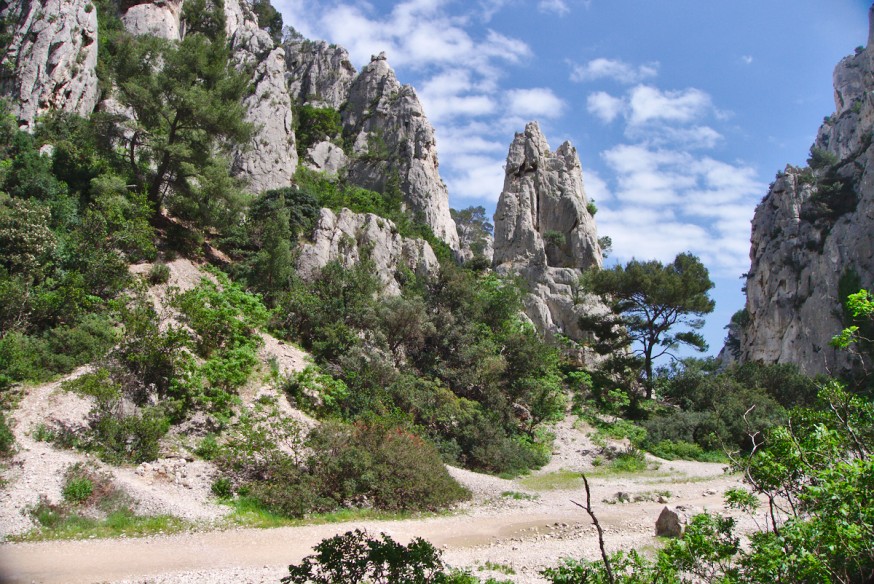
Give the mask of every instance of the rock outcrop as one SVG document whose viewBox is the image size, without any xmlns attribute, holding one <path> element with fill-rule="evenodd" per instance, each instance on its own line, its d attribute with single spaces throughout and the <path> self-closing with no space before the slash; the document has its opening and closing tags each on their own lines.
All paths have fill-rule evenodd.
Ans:
<svg viewBox="0 0 874 584">
<path fill-rule="evenodd" d="M 182 34 L 181 25 L 181 20 L 183 0 L 153 0 L 144 2 L 128 4 L 121 17 L 127 31 L 135 35 L 151 35 L 170 40 L 179 40 Z"/>
<path fill-rule="evenodd" d="M 90 0 L 22 0 L 17 2 L 6 3 L 0 14 L 12 36 L 0 63 L 0 91 L 11 98 L 12 112 L 23 128 L 31 128 L 36 117 L 51 110 L 57 110 L 86 115 L 91 113 L 98 99 L 98 89 L 96 72 L 98 40 L 98 27 L 96 10 Z"/>
<path fill-rule="evenodd" d="M 399 235 L 393 222 L 372 214 L 358 214 L 344 208 L 338 215 L 328 209 L 322 209 L 311 241 L 302 245 L 297 263 L 298 273 L 306 280 L 331 261 L 339 261 L 348 267 L 360 262 L 364 253 L 368 254 L 383 285 L 384 294 L 399 295 L 401 291 L 398 271 L 405 267 L 420 276 L 428 277 L 438 274 L 439 263 L 430 245 L 425 240 L 405 238 Z"/>
<path fill-rule="evenodd" d="M 350 182 L 382 193 L 391 188 L 400 189 L 407 210 L 429 226 L 436 235 L 456 251 L 459 247 L 458 236 L 449 210 L 447 189 L 439 175 L 434 131 L 426 117 L 414 89 L 408 85 L 401 85 L 383 55 L 373 57 L 370 62 L 352 83 L 347 101 L 341 112 L 345 136 L 349 136 L 353 151 L 348 170 Z"/>
<path fill-rule="evenodd" d="M 351 62 L 349 54 L 344 48 L 321 41 L 313 41 L 302 39 L 295 39 L 285 43 L 286 62 L 288 73 L 288 83 L 289 93 L 296 102 L 321 107 L 328 107 L 339 110 L 348 98 L 350 88 L 357 72 Z"/>
<path fill-rule="evenodd" d="M 254 14 L 234 0 L 226 0 L 226 22 L 237 68 L 249 68 L 253 70 L 253 91 L 244 102 L 247 112 L 246 119 L 256 127 L 247 147 L 238 149 L 234 156 L 233 170 L 236 175 L 246 180 L 250 191 L 257 192 L 290 186 L 298 163 L 293 126 L 292 101 L 286 81 L 287 72 L 284 48 L 274 46 L 273 40 L 267 32 L 258 28 Z"/>
<path fill-rule="evenodd" d="M 742 361 L 760 361 L 770 363 L 795 363 L 808 373 L 838 373 L 852 367 L 855 357 L 845 351 L 837 351 L 829 345 L 830 339 L 846 325 L 842 305 L 844 295 L 874 284 L 874 148 L 870 147 L 874 125 L 874 46 L 869 40 L 867 48 L 839 62 L 834 74 L 836 112 L 822 124 L 811 151 L 810 168 L 789 167 L 778 175 L 769 192 L 756 209 L 751 234 L 751 266 L 747 279 L 747 299 L 745 312 L 739 321 L 737 357 Z"/>
<path fill-rule="evenodd" d="M 495 224 L 493 266 L 498 272 L 520 274 L 528 284 L 529 293 L 525 301 L 526 313 L 538 329 L 548 337 L 561 334 L 583 341 L 587 335 L 579 328 L 578 317 L 583 313 L 606 310 L 599 301 L 580 294 L 577 285 L 582 270 L 601 266 L 602 256 L 594 220 L 587 208 L 588 202 L 584 189 L 580 162 L 574 147 L 566 141 L 555 152 L 551 152 L 537 122 L 527 124 L 524 133 L 517 133 L 508 153 L 504 185 L 495 214 Z"/>
</svg>

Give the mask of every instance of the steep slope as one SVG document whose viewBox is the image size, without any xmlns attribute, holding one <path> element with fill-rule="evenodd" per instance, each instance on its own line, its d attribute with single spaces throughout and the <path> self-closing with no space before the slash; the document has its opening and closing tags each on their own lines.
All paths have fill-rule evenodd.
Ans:
<svg viewBox="0 0 874 584">
<path fill-rule="evenodd" d="M 751 266 L 747 279 L 747 299 L 745 311 L 738 320 L 736 357 L 743 361 L 761 361 L 769 363 L 795 363 L 808 373 L 837 373 L 851 367 L 855 358 L 845 351 L 837 351 L 829 345 L 830 339 L 846 325 L 842 303 L 846 295 L 874 282 L 874 149 L 870 146 L 874 125 L 874 47 L 871 42 L 873 25 L 867 48 L 839 62 L 834 73 L 835 113 L 826 118 L 811 149 L 810 166 L 805 168 L 788 167 L 778 175 L 769 192 L 756 209 L 751 234 Z"/>
<path fill-rule="evenodd" d="M 493 266 L 498 272 L 519 274 L 527 283 L 530 291 L 525 301 L 526 313 L 540 331 L 549 336 L 564 334 L 576 340 L 583 340 L 585 336 L 577 322 L 581 313 L 604 308 L 593 299 L 580 296 L 577 285 L 582 270 L 601 266 L 602 256 L 594 220 L 587 208 L 588 201 L 584 189 L 580 162 L 575 148 L 568 141 L 552 152 L 537 123 L 531 121 L 522 133 L 517 133 L 508 153 L 504 184 L 494 217 L 495 232 Z"/>
</svg>

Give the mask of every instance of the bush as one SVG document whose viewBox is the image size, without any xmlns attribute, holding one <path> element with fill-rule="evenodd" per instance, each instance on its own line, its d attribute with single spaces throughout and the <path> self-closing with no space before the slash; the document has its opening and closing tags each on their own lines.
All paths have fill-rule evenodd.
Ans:
<svg viewBox="0 0 874 584">
<path fill-rule="evenodd" d="M 155 263 L 150 267 L 147 278 L 151 285 L 165 284 L 169 281 L 170 275 L 170 267 L 163 263 Z"/>
<path fill-rule="evenodd" d="M 420 584 L 446 581 L 440 552 L 424 539 L 416 538 L 406 546 L 396 542 L 386 534 L 381 534 L 379 539 L 371 537 L 365 531 L 356 530 L 324 540 L 315 547 L 316 554 L 307 557 L 298 565 L 289 566 L 290 575 L 282 579 L 283 584 L 332 584 L 340 582 L 370 582 L 374 584 L 415 583 Z"/>
<path fill-rule="evenodd" d="M 15 438 L 7 420 L 5 411 L 0 410 L 0 458 L 6 458 L 14 454 Z"/>
<path fill-rule="evenodd" d="M 91 496 L 94 490 L 94 485 L 90 478 L 86 476 L 76 476 L 67 478 L 62 491 L 63 498 L 67 502 L 76 505 L 86 502 Z"/>
<path fill-rule="evenodd" d="M 233 485 L 230 479 L 226 477 L 220 477 L 213 482 L 211 486 L 211 492 L 217 497 L 221 499 L 227 499 L 233 497 Z"/>
</svg>

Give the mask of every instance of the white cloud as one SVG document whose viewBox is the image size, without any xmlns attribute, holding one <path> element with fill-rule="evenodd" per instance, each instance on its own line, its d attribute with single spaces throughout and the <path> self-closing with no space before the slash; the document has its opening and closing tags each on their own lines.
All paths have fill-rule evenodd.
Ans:
<svg viewBox="0 0 874 584">
<path fill-rule="evenodd" d="M 570 9 L 564 0 L 540 0 L 538 3 L 538 8 L 541 12 L 554 13 L 560 16 L 563 16 L 571 11 Z"/>
<path fill-rule="evenodd" d="M 584 170 L 583 175 L 585 193 L 589 200 L 594 200 L 600 202 L 609 201 L 613 196 L 606 181 L 594 170 Z"/>
<path fill-rule="evenodd" d="M 746 64 L 751 64 L 754 60 L 753 56 L 749 55 L 742 55 L 741 60 Z"/>
<path fill-rule="evenodd" d="M 621 98 L 614 97 L 604 91 L 599 91 L 589 95 L 587 99 L 587 110 L 605 123 L 610 123 L 625 109 L 625 101 Z"/>
<path fill-rule="evenodd" d="M 631 124 L 644 124 L 650 122 L 671 122 L 688 123 L 700 118 L 712 108 L 710 96 L 706 93 L 694 88 L 678 91 L 662 91 L 655 87 L 644 85 L 639 85 L 632 89 L 629 100 L 631 113 L 629 120 Z"/>
<path fill-rule="evenodd" d="M 687 250 L 697 255 L 717 274 L 737 274 L 748 267 L 750 221 L 755 203 L 767 187 L 756 179 L 755 169 L 743 163 L 731 163 L 694 155 L 681 147 L 661 148 L 648 144 L 618 145 L 603 153 L 603 158 L 615 175 L 614 197 L 598 212 L 599 230 L 613 239 L 614 257 L 625 260 L 635 257 L 653 257 L 662 261 L 670 261 L 676 253 Z"/>
<path fill-rule="evenodd" d="M 561 116 L 566 106 L 565 102 L 560 99 L 550 88 L 532 88 L 530 89 L 517 89 L 509 90 L 506 94 L 506 104 L 509 115 L 518 116 L 529 119 L 542 118 L 556 118 Z"/>
<path fill-rule="evenodd" d="M 634 66 L 623 61 L 603 58 L 599 58 L 582 65 L 573 63 L 570 79 L 575 82 L 584 82 L 602 79 L 609 79 L 626 84 L 636 83 L 658 75 L 658 63 L 652 63 L 638 66 Z"/>
</svg>

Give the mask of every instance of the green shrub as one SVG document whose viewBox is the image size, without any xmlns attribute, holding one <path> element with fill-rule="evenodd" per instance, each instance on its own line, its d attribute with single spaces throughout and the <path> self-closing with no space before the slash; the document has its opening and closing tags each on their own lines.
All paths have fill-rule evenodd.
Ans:
<svg viewBox="0 0 874 584">
<path fill-rule="evenodd" d="M 199 443 L 195 449 L 195 454 L 196 454 L 205 460 L 213 460 L 220 454 L 221 448 L 218 442 L 215 434 L 207 434 Z"/>
<path fill-rule="evenodd" d="M 14 453 L 15 442 L 15 438 L 6 416 L 6 412 L 0 410 L 0 458 L 7 458 Z"/>
<path fill-rule="evenodd" d="M 170 269 L 168 265 L 163 263 L 154 263 L 148 271 L 147 279 L 151 285 L 165 284 L 169 281 L 170 275 Z"/>
<path fill-rule="evenodd" d="M 445 582 L 441 554 L 433 545 L 419 538 L 415 538 L 406 546 L 396 542 L 385 533 L 378 538 L 370 537 L 365 531 L 356 530 L 324 540 L 315 547 L 316 554 L 307 557 L 298 565 L 289 566 L 290 575 L 280 580 L 285 584 L 334 584 L 340 582 L 370 582 L 374 584 L 416 583 L 421 584 Z"/>
<path fill-rule="evenodd" d="M 211 492 L 217 497 L 221 499 L 227 499 L 233 496 L 233 485 L 230 479 L 226 477 L 221 477 L 214 481 L 211 486 Z"/>
<path fill-rule="evenodd" d="M 65 501 L 74 505 L 85 503 L 91 496 L 94 490 L 93 482 L 86 476 L 70 477 L 66 480 L 62 492 Z"/>
<path fill-rule="evenodd" d="M 295 134 L 297 141 L 296 145 L 299 156 L 304 157 L 308 149 L 320 141 L 337 139 L 342 133 L 342 125 L 340 112 L 332 108 L 320 108 L 308 105 L 303 105 L 297 109 L 296 119 L 298 126 Z"/>
</svg>

